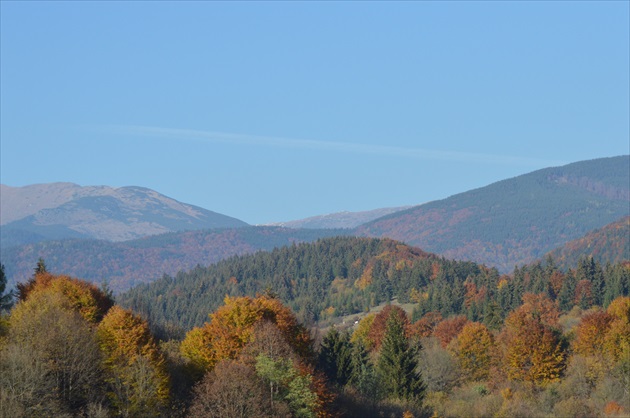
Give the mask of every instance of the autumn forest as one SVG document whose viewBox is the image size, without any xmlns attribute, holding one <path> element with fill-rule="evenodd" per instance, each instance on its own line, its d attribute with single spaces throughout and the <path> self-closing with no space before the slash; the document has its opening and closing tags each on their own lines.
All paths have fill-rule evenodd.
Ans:
<svg viewBox="0 0 630 418">
<path fill-rule="evenodd" d="M 3 267 L 0 292 L 6 310 L 0 325 L 0 410 L 3 417 L 69 416 L 267 417 L 402 417 L 627 416 L 630 384 L 630 263 L 604 264 L 583 256 L 573 268 L 560 269 L 553 258 L 517 268 L 509 276 L 475 263 L 448 260 L 388 239 L 338 237 L 232 258 L 157 281 L 114 297 L 108 287 L 49 272 L 41 259 L 29 281 L 19 285 L 13 302 L 6 291 Z"/>
</svg>

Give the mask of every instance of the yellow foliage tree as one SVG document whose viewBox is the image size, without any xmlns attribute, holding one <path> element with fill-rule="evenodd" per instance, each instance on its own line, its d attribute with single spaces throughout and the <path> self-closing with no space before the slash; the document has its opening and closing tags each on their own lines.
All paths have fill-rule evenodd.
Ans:
<svg viewBox="0 0 630 418">
<path fill-rule="evenodd" d="M 367 266 L 369 267 L 366 267 L 362 274 L 360 278 L 356 280 L 354 286 L 359 289 L 363 290 L 373 282 L 372 271 L 373 273 L 373 267 L 371 266 Z"/>
<path fill-rule="evenodd" d="M 19 286 L 19 297 L 20 301 L 25 301 L 34 294 L 45 291 L 54 292 L 64 295 L 67 300 L 68 307 L 77 312 L 87 321 L 93 323 L 99 322 L 107 312 L 114 304 L 112 299 L 96 286 L 88 282 L 67 276 L 61 275 L 53 275 L 46 272 L 35 274 L 35 277 L 28 282 Z"/>
<path fill-rule="evenodd" d="M 351 338 L 351 342 L 354 343 L 361 342 L 364 347 L 368 350 L 371 350 L 374 346 L 374 341 L 370 339 L 369 334 L 376 315 L 374 314 L 370 314 L 365 317 L 361 319 L 357 327 L 353 333 Z"/>
<path fill-rule="evenodd" d="M 472 380 L 478 380 L 487 379 L 490 369 L 494 362 L 495 356 L 495 346 L 494 337 L 485 325 L 477 322 L 468 322 L 456 338 L 456 354 L 459 364 L 467 379 Z"/>
<path fill-rule="evenodd" d="M 13 309 L 9 318 L 9 330 L 6 341 L 7 346 L 0 348 L 0 369 L 4 370 L 0 375 L 0 390 L 10 388 L 6 394 L 23 406 L 26 416 L 38 416 L 55 415 L 50 411 L 42 412 L 58 401 L 70 408 L 82 408 L 97 395 L 98 388 L 102 382 L 101 355 L 94 334 L 94 327 L 72 308 L 72 303 L 65 295 L 50 288 L 31 293 L 29 299 L 19 302 Z M 0 410 L 3 409 L 3 396 L 0 392 Z M 21 361 L 25 355 L 28 361 Z M 10 365 L 9 369 L 2 367 Z"/>
<path fill-rule="evenodd" d="M 616 362 L 622 359 L 630 359 L 630 297 L 619 297 L 612 301 L 607 310 L 607 312 L 613 319 L 610 325 L 610 328 L 604 339 L 604 349 L 607 356 L 612 362 Z"/>
<path fill-rule="evenodd" d="M 100 348 L 104 355 L 104 367 L 108 371 L 109 395 L 112 402 L 122 415 L 133 416 L 139 414 L 143 416 L 158 416 L 166 405 L 169 398 L 169 381 L 165 365 L 165 358 L 159 350 L 146 322 L 129 311 L 114 305 L 98 326 L 97 332 Z"/>
</svg>

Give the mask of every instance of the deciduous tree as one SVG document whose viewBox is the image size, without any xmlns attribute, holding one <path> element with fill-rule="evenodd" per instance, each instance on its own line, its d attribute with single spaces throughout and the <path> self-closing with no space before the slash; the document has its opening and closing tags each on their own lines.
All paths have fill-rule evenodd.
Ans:
<svg viewBox="0 0 630 418">
<path fill-rule="evenodd" d="M 200 328 L 196 328 L 188 333 L 181 346 L 182 354 L 201 370 L 211 370 L 218 361 L 226 359 L 236 359 L 241 353 L 246 344 L 252 341 L 255 327 L 259 323 L 263 321 L 270 321 L 276 325 L 296 354 L 309 359 L 312 355 L 311 340 L 307 331 L 297 320 L 292 311 L 278 300 L 267 296 L 260 296 L 256 298 L 245 297 L 225 298 L 225 305 L 221 307 L 214 313 L 210 315 L 210 321 Z"/>
<path fill-rule="evenodd" d="M 461 331 L 464 327 L 470 321 L 463 315 L 458 315 L 443 320 L 436 325 L 434 329 L 433 335 L 439 340 L 442 347 L 446 347 Z"/>
<path fill-rule="evenodd" d="M 408 336 L 408 330 L 410 326 L 408 317 L 403 309 L 394 305 L 387 305 L 376 315 L 372 324 L 370 327 L 368 335 L 369 340 L 373 342 L 373 349 L 378 351 L 379 350 L 386 332 L 388 320 L 393 315 L 397 316 L 403 325 L 403 330 L 406 336 Z"/>
<path fill-rule="evenodd" d="M 552 327 L 545 322 L 539 311 L 526 304 L 509 314 L 506 319 L 501 338 L 504 345 L 504 367 L 507 374 L 510 379 L 528 382 L 539 385 L 544 385 L 550 382 L 557 381 L 565 367 L 565 361 L 566 355 L 564 342 L 558 329 Z"/>
<path fill-rule="evenodd" d="M 494 339 L 492 335 L 485 325 L 475 322 L 470 322 L 465 325 L 457 336 L 456 355 L 460 366 L 465 376 L 469 380 L 482 380 L 487 378 L 495 359 L 495 346 Z"/>
<path fill-rule="evenodd" d="M 53 275 L 44 271 L 44 272 L 36 274 L 34 278 L 27 282 L 18 286 L 19 292 L 19 301 L 25 301 L 33 294 L 44 291 L 56 292 L 65 296 L 69 308 L 78 312 L 83 318 L 92 323 L 96 323 L 100 321 L 114 303 L 110 296 L 105 293 L 96 286 L 86 281 L 61 275 Z"/>
<path fill-rule="evenodd" d="M 604 311 L 597 310 L 587 313 L 582 317 L 575 333 L 576 336 L 573 342 L 573 351 L 578 354 L 586 356 L 602 354 L 602 351 L 607 333 L 614 318 L 613 316 Z"/>
<path fill-rule="evenodd" d="M 101 357 L 92 328 L 73 308 L 65 295 L 51 288 L 34 294 L 27 300 L 17 304 L 11 313 L 8 343 L 21 347 L 26 352 L 30 352 L 35 364 L 42 364 L 45 381 L 39 379 L 37 384 L 52 385 L 56 399 L 69 410 L 77 410 L 96 398 L 102 383 L 100 366 Z M 29 375 L 30 370 L 23 370 L 24 375 Z M 24 366 L 28 368 L 28 363 L 20 363 Z"/>
<path fill-rule="evenodd" d="M 272 417 L 272 410 L 263 381 L 250 366 L 230 360 L 224 360 L 219 362 L 213 370 L 207 373 L 203 379 L 194 387 L 194 398 L 190 408 L 189 417 L 194 418 L 210 418 L 239 417 L 243 418 L 256 417 Z"/>
<path fill-rule="evenodd" d="M 169 395 L 169 381 L 166 369 L 165 360 L 149 330 L 148 324 L 130 311 L 114 306 L 103 319 L 98 328 L 97 333 L 100 347 L 104 355 L 104 366 L 107 371 L 107 379 L 110 388 L 109 397 L 121 415 L 133 416 L 141 413 L 145 416 L 159 415 L 168 403 Z"/>
</svg>

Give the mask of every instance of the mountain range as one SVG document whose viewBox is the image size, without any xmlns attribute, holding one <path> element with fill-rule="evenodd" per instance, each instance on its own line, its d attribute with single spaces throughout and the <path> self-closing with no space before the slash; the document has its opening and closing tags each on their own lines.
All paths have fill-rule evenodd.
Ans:
<svg viewBox="0 0 630 418">
<path fill-rule="evenodd" d="M 124 187 L 92 186 L 84 187 L 71 183 L 52 183 L 17 187 L 0 185 L 0 205 L 1 244 L 3 248 L 23 244 L 68 238 L 98 239 L 112 241 L 124 241 L 169 232 L 217 228 L 234 228 L 248 226 L 243 221 L 198 207 L 180 202 L 149 189 L 140 187 Z"/>
<path fill-rule="evenodd" d="M 390 209 L 329 215 L 282 223 L 299 229 L 265 226 L 249 227 L 245 222 L 177 201 L 151 190 L 137 187 L 82 187 L 66 182 L 15 188 L 2 185 L 1 227 L 2 245 L 1 260 L 11 283 L 28 279 L 39 257 L 44 258 L 50 270 L 96 281 L 107 279 L 116 291 L 123 291 L 138 283 L 148 282 L 164 275 L 212 263 L 227 257 L 340 235 L 346 235 L 391 238 L 447 258 L 481 263 L 508 274 L 515 266 L 530 263 L 569 242 L 630 215 L 630 156 L 622 156 L 580 162 L 537 171 L 443 199 L 401 210 Z M 598 247 L 617 251 L 628 243 L 622 227 L 616 235 L 609 234 L 607 240 L 621 240 L 619 244 Z M 604 250 L 601 255 L 604 262 L 619 256 Z M 587 256 L 593 247 L 573 246 Z M 317 226 L 327 228 L 339 226 L 345 229 L 308 229 Z"/>
</svg>

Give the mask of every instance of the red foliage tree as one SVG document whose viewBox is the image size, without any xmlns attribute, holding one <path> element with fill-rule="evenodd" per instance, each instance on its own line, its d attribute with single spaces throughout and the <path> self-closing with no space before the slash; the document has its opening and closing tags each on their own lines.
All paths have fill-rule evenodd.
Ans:
<svg viewBox="0 0 630 418">
<path fill-rule="evenodd" d="M 380 347 L 387 328 L 387 322 L 391 314 L 392 315 L 397 315 L 404 325 L 408 337 L 410 325 L 408 317 L 403 309 L 394 305 L 387 305 L 383 310 L 376 315 L 368 333 L 368 338 L 374 342 L 374 349 L 378 351 Z"/>
<path fill-rule="evenodd" d="M 463 315 L 458 315 L 445 319 L 435 326 L 433 334 L 440 342 L 441 346 L 445 348 L 462 330 L 467 323 L 471 322 Z"/>
</svg>

